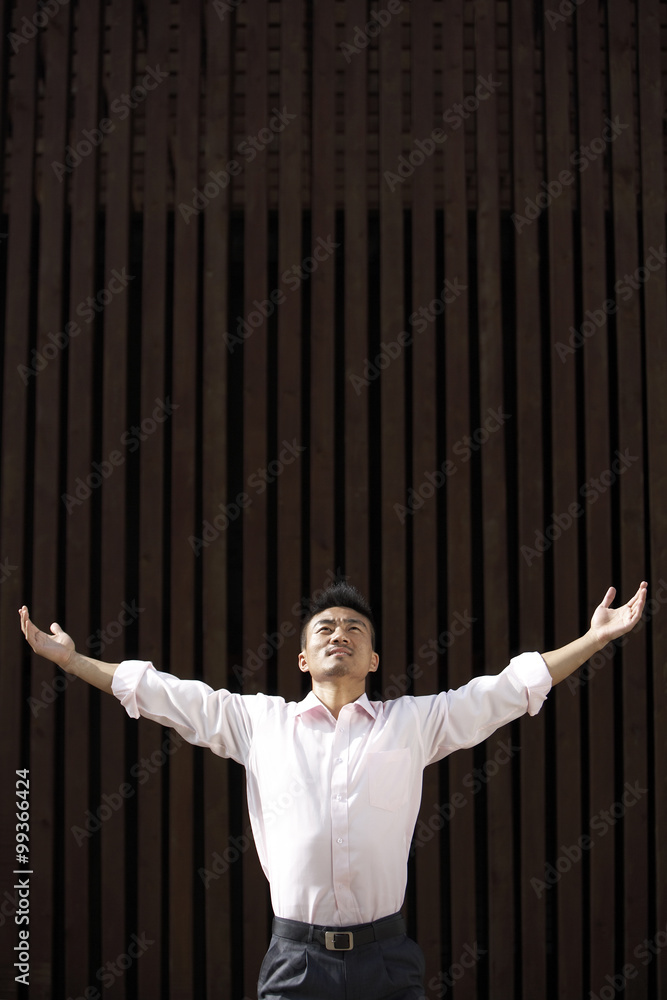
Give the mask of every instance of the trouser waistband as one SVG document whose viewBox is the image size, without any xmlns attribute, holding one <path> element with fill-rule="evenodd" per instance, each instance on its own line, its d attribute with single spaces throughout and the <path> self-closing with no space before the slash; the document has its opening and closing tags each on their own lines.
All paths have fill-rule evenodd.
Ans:
<svg viewBox="0 0 667 1000">
<path fill-rule="evenodd" d="M 343 927 L 330 927 L 309 924 L 277 917 L 273 919 L 273 932 L 276 936 L 302 942 L 316 942 L 333 951 L 347 951 L 359 946 L 405 933 L 405 924 L 401 914 L 395 914 L 369 923 Z"/>
</svg>

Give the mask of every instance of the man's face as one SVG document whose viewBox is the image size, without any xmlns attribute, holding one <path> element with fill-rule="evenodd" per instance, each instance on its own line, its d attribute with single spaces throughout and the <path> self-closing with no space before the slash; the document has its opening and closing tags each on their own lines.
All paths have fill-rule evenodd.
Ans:
<svg viewBox="0 0 667 1000">
<path fill-rule="evenodd" d="M 329 678 L 344 677 L 355 680 L 364 680 L 368 673 L 377 670 L 379 658 L 372 648 L 371 627 L 367 618 L 352 609 L 341 607 L 333 607 L 321 612 L 312 619 L 307 628 L 305 649 L 299 654 L 299 666 L 302 671 L 311 673 L 313 680 L 323 681 Z"/>
</svg>

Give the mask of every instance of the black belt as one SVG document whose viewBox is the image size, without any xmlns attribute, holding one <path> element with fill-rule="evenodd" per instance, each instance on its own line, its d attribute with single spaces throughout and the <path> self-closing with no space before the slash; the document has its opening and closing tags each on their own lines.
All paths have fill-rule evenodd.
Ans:
<svg viewBox="0 0 667 1000">
<path fill-rule="evenodd" d="M 347 927 L 329 928 L 319 925 L 313 925 L 277 917 L 273 919 L 273 933 L 277 936 L 303 942 L 315 941 L 330 950 L 341 951 L 351 950 L 355 947 L 405 933 L 405 924 L 403 918 L 399 913 L 370 923 Z"/>
</svg>

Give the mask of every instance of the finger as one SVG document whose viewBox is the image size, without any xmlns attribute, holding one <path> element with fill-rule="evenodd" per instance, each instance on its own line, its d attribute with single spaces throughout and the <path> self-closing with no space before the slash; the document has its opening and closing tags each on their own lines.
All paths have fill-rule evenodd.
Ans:
<svg viewBox="0 0 667 1000">
<path fill-rule="evenodd" d="M 641 609 L 645 603 L 647 591 L 647 583 L 643 581 L 638 590 L 628 603 L 628 607 L 633 609 L 637 608 Z"/>
</svg>

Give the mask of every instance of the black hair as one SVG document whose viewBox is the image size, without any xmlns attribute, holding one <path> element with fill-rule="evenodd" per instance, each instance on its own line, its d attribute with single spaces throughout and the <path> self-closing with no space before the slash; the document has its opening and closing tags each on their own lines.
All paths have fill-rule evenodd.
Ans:
<svg viewBox="0 0 667 1000">
<path fill-rule="evenodd" d="M 305 649 L 307 628 L 311 620 L 319 613 L 331 607 L 343 607 L 351 609 L 359 613 L 368 619 L 370 623 L 372 648 L 375 652 L 376 641 L 374 617 L 365 597 L 352 585 L 344 581 L 334 583 L 319 593 L 317 597 L 303 602 L 305 607 L 300 635 L 301 649 Z"/>
</svg>

